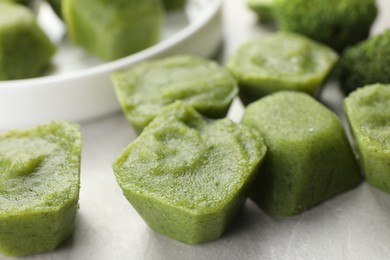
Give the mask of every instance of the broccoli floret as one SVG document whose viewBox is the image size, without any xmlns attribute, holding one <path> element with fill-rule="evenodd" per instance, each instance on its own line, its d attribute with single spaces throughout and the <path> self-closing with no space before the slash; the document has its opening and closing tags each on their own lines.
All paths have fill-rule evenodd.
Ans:
<svg viewBox="0 0 390 260">
<path fill-rule="evenodd" d="M 257 14 L 262 22 L 270 22 L 274 20 L 275 19 L 274 10 L 275 0 L 247 0 L 247 3 L 249 7 L 250 8 Z"/>
<path fill-rule="evenodd" d="M 276 0 L 275 7 L 275 12 L 281 29 L 300 33 L 325 44 L 340 52 L 346 47 L 354 44 L 368 37 L 370 28 L 377 15 L 376 0 Z"/>
<path fill-rule="evenodd" d="M 336 70 L 336 74 L 340 80 L 342 88 L 346 94 L 347 94 L 359 87 L 370 84 L 377 83 L 382 83 L 386 84 L 390 83 L 390 30 L 384 31 L 384 33 L 364 41 L 355 46 L 346 49 L 342 55 Z"/>
</svg>

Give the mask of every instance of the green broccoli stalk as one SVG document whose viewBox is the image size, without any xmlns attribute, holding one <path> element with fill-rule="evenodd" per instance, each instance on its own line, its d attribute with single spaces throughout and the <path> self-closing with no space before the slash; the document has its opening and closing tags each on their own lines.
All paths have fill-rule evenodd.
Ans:
<svg viewBox="0 0 390 260">
<path fill-rule="evenodd" d="M 274 20 L 275 20 L 274 10 L 275 0 L 247 0 L 247 3 L 248 7 L 252 9 L 259 17 L 262 22 L 270 22 Z"/>
<path fill-rule="evenodd" d="M 342 55 L 336 70 L 336 74 L 340 80 L 343 91 L 347 94 L 356 89 L 365 85 L 376 83 L 382 83 L 386 84 L 390 83 L 390 30 L 384 31 L 384 33 L 364 41 L 355 46 L 346 49 Z"/>
<path fill-rule="evenodd" d="M 340 52 L 346 47 L 353 45 L 362 40 L 368 37 L 371 26 L 377 15 L 376 0 L 276 0 L 275 7 L 275 13 L 279 23 L 280 29 L 287 31 L 291 31 L 303 34 L 317 41 L 325 44 Z"/>
</svg>

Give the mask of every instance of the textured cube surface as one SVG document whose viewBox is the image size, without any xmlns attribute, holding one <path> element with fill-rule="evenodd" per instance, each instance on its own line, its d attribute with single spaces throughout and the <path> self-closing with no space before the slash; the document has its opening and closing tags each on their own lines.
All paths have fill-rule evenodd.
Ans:
<svg viewBox="0 0 390 260">
<path fill-rule="evenodd" d="M 355 158 L 350 147 L 343 128 L 337 116 L 308 95 L 303 93 L 293 92 L 280 92 L 264 98 L 248 106 L 243 119 L 243 123 L 259 131 L 263 136 L 268 149 L 267 155 L 253 189 L 252 198 L 257 204 L 270 213 L 278 215 L 294 215 L 306 210 L 331 197 L 354 187 L 360 183 L 361 179 Z"/>
<path fill-rule="evenodd" d="M 72 234 L 74 230 L 79 194 L 79 179 L 81 144 L 81 134 L 78 126 L 63 122 L 54 122 L 47 125 L 43 125 L 29 130 L 11 131 L 0 134 L 0 252 L 9 255 L 27 255 L 46 251 L 54 249 Z"/>
<path fill-rule="evenodd" d="M 390 193 L 390 85 L 385 85 L 377 84 L 363 87 L 353 92 L 345 99 L 344 104 L 345 111 L 353 134 L 355 138 L 357 148 L 360 158 L 360 163 L 366 178 L 369 183 L 378 188 Z"/>
<path fill-rule="evenodd" d="M 214 62 L 202 58 L 191 56 L 176 56 L 158 60 L 145 62 L 135 66 L 127 70 L 116 72 L 112 77 L 118 99 L 125 114 L 128 120 L 137 131 L 141 131 L 154 118 L 161 108 L 177 100 L 181 100 L 191 105 L 199 112 L 209 117 L 218 118 L 225 116 L 232 102 L 238 91 L 235 80 L 229 75 L 227 71 Z"/>
<path fill-rule="evenodd" d="M 47 65 L 51 57 L 55 53 L 55 48 L 48 38 L 36 23 L 34 14 L 26 7 L 17 4 L 0 1 L 0 80 L 6 80 L 19 79 L 39 76 Z"/>
<path fill-rule="evenodd" d="M 71 40 L 93 54 L 104 59 L 113 60 L 126 56 L 144 49 L 154 44 L 159 40 L 163 17 L 163 5 L 161 0 L 113 0 L 109 1 L 103 0 L 62 0 L 62 14 L 68 27 L 68 33 Z"/>
<path fill-rule="evenodd" d="M 311 94 L 315 93 L 331 70 L 338 58 L 337 54 L 329 48 L 321 44 L 315 42 L 303 36 L 291 33 L 276 33 L 252 40 L 241 46 L 237 52 L 230 57 L 227 64 L 227 68 L 237 80 L 240 88 L 240 95 L 245 103 L 255 100 L 265 95 L 282 90 L 292 90 L 305 92 Z"/>
<path fill-rule="evenodd" d="M 227 119 L 212 121 L 205 120 L 190 106 L 179 101 L 161 110 L 160 114 L 149 124 L 138 138 L 125 149 L 115 162 L 113 166 L 117 180 L 127 198 L 151 228 L 157 232 L 177 240 L 191 244 L 200 243 L 219 238 L 237 211 L 243 204 L 248 194 L 248 190 L 255 176 L 256 169 L 261 162 L 266 151 L 262 137 L 255 131 L 245 126 L 238 125 Z"/>
</svg>

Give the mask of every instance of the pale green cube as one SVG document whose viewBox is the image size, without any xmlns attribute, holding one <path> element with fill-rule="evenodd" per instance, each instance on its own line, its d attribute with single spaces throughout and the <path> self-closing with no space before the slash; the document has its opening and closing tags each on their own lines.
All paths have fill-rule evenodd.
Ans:
<svg viewBox="0 0 390 260">
<path fill-rule="evenodd" d="M 247 198 L 250 187 L 256 175 L 256 170 L 264 157 L 266 150 L 262 137 L 255 131 L 245 126 L 236 124 L 228 119 L 212 120 L 203 117 L 190 106 L 180 101 L 178 101 L 162 109 L 161 113 L 146 127 L 139 137 L 128 146 L 114 162 L 113 167 L 117 180 L 126 197 L 151 228 L 155 231 L 169 237 L 185 243 L 194 244 L 203 243 L 220 237 Z"/>
<path fill-rule="evenodd" d="M 390 193 L 390 85 L 375 84 L 366 86 L 358 89 L 350 94 L 344 101 L 344 108 L 354 137 L 356 142 L 356 147 L 359 154 L 361 167 L 363 169 L 365 177 L 368 183 L 382 190 Z"/>
<path fill-rule="evenodd" d="M 75 227 L 75 222 L 78 205 L 80 178 L 81 134 L 78 126 L 67 122 L 52 122 L 52 123 L 25 130 L 14 130 L 0 134 L 0 253 L 12 256 L 18 256 L 29 255 L 49 251 L 56 248 L 73 234 Z"/>
<path fill-rule="evenodd" d="M 263 98 L 249 105 L 246 109 L 243 120 L 243 124 L 250 126 L 262 134 L 268 149 L 267 155 L 255 183 L 251 197 L 256 203 L 266 211 L 276 215 L 289 216 L 301 213 L 332 197 L 355 187 L 362 181 L 359 171 L 358 166 L 342 125 L 337 116 L 313 98 L 305 93 L 283 91 Z"/>
</svg>

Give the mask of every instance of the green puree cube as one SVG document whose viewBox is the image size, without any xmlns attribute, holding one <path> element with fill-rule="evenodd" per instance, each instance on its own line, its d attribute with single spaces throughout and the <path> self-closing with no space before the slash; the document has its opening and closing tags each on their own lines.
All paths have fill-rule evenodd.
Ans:
<svg viewBox="0 0 390 260">
<path fill-rule="evenodd" d="M 283 91 L 266 97 L 248 106 L 244 114 L 243 123 L 256 129 L 263 135 L 268 152 L 258 177 L 254 185 L 252 199 L 261 207 L 272 214 L 286 216 L 298 214 L 333 196 L 355 187 L 361 182 L 358 166 L 342 125 L 336 115 L 305 93 Z"/>
<path fill-rule="evenodd" d="M 62 0 L 62 15 L 67 25 L 69 37 L 74 43 L 81 46 L 91 53 L 104 59 L 111 60 L 118 59 L 142 50 L 158 42 L 162 25 L 164 12 L 163 5 L 161 0 L 100 0 Z"/>
<path fill-rule="evenodd" d="M 360 163 L 368 182 L 374 186 L 386 192 L 390 192 L 390 85 L 375 84 L 366 86 L 353 92 L 345 99 L 344 104 L 345 111 L 356 142 L 357 148 L 360 158 Z"/>
<path fill-rule="evenodd" d="M 64 122 L 55 122 L 27 130 L 14 130 L 0 134 L 0 252 L 7 255 L 15 256 L 28 255 L 51 250 L 55 248 L 72 235 L 75 227 L 75 219 L 78 206 L 80 158 L 81 150 L 81 134 L 78 126 Z"/>
<path fill-rule="evenodd" d="M 255 39 L 241 46 L 238 51 L 229 58 L 227 64 L 227 68 L 237 80 L 240 88 L 240 95 L 246 104 L 268 94 L 283 90 L 287 90 L 302 91 L 313 95 L 318 89 L 331 70 L 338 58 L 337 54 L 329 48 L 300 35 L 280 32 Z"/>
<path fill-rule="evenodd" d="M 181 100 L 191 105 L 199 112 L 209 117 L 216 118 L 224 117 L 238 91 L 235 80 L 230 76 L 228 72 L 217 64 L 211 61 L 196 57 L 183 55 L 171 57 L 159 60 L 145 62 L 137 65 L 127 70 L 116 72 L 112 77 L 118 99 L 127 118 L 134 128 L 139 132 L 155 117 L 161 108 L 177 100 Z"/>
<path fill-rule="evenodd" d="M 0 1 L 0 80 L 6 80 L 19 79 L 39 76 L 47 65 L 51 57 L 55 53 L 55 48 L 45 34 L 37 25 L 34 14 L 28 8 L 18 4 L 3 2 Z"/>
<path fill-rule="evenodd" d="M 127 198 L 152 229 L 171 238 L 190 244 L 200 243 L 219 238 L 238 210 L 243 204 L 248 194 L 249 188 L 255 176 L 256 169 L 264 157 L 266 150 L 262 137 L 255 131 L 243 125 L 238 125 L 227 119 L 223 119 L 214 121 L 204 118 L 191 107 L 180 101 L 173 104 L 163 109 L 159 115 L 149 124 L 138 138 L 126 148 L 113 164 L 113 168 L 118 182 Z"/>
</svg>

